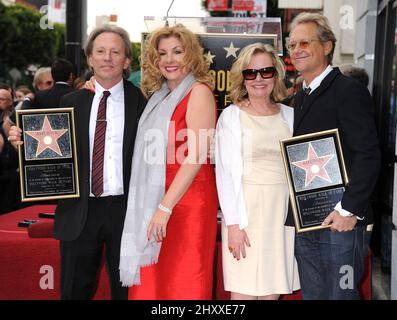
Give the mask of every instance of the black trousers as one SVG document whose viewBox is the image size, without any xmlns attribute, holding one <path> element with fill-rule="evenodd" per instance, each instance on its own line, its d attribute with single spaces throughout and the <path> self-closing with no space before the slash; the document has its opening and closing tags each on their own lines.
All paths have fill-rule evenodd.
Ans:
<svg viewBox="0 0 397 320">
<path fill-rule="evenodd" d="M 81 235 L 74 241 L 60 241 L 61 263 L 61 299 L 66 300 L 70 299 L 77 300 L 86 300 L 92 298 L 97 287 L 100 268 L 103 252 L 105 246 L 106 260 L 106 265 L 110 281 L 111 295 L 112 299 L 117 300 L 124 300 L 128 299 L 128 288 L 121 286 L 119 274 L 120 245 L 124 222 L 125 212 L 123 204 L 124 196 L 114 196 L 116 197 L 89 198 L 87 221 Z"/>
</svg>

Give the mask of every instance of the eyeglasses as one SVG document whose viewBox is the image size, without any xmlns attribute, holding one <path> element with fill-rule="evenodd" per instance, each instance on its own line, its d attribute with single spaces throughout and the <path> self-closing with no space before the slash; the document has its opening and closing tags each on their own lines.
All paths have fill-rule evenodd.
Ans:
<svg viewBox="0 0 397 320">
<path fill-rule="evenodd" d="M 303 40 L 296 42 L 291 42 L 287 44 L 287 48 L 290 52 L 296 49 L 296 48 L 298 44 L 301 49 L 307 49 L 309 47 L 312 42 L 317 41 L 321 41 L 317 39 L 306 39 L 308 40 Z"/>
<path fill-rule="evenodd" d="M 245 80 L 255 80 L 257 76 L 258 72 L 263 79 L 267 79 L 271 78 L 275 76 L 276 70 L 274 66 L 270 66 L 272 67 L 268 67 L 259 69 L 246 69 L 242 71 L 242 74 Z"/>
</svg>

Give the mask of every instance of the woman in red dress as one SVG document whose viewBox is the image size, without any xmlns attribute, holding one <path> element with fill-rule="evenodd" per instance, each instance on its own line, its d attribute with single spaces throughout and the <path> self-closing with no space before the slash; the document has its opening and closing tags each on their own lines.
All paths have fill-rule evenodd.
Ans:
<svg viewBox="0 0 397 320">
<path fill-rule="evenodd" d="M 216 123 L 216 105 L 211 89 L 211 83 L 208 73 L 208 67 L 203 57 L 203 51 L 194 34 L 181 25 L 161 28 L 150 35 L 143 62 L 142 90 L 150 99 L 139 123 L 133 159 L 128 205 L 123 234 L 120 264 L 120 273 L 123 284 L 130 286 L 129 299 L 211 299 L 212 291 L 213 262 L 215 245 L 218 202 L 214 170 L 207 156 Z"/>
</svg>

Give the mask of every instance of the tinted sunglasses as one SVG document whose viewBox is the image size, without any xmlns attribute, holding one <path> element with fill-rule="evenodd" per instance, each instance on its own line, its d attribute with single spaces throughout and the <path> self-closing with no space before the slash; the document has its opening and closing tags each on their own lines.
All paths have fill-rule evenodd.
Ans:
<svg viewBox="0 0 397 320">
<path fill-rule="evenodd" d="M 255 80 L 257 76 L 258 72 L 263 79 L 268 79 L 274 77 L 276 70 L 274 66 L 270 66 L 272 67 L 268 67 L 259 69 L 246 69 L 242 71 L 243 76 L 245 80 Z"/>
<path fill-rule="evenodd" d="M 297 42 L 291 42 L 287 44 L 287 48 L 290 52 L 296 49 L 299 44 L 299 48 L 303 49 L 307 49 L 310 45 L 311 43 L 315 41 L 320 41 L 317 39 L 310 39 L 306 40 L 302 40 Z"/>
</svg>

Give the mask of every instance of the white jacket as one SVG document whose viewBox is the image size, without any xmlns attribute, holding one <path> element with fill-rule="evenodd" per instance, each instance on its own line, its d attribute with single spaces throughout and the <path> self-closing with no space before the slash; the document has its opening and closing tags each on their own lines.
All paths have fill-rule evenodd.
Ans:
<svg viewBox="0 0 397 320">
<path fill-rule="evenodd" d="M 215 158 L 216 180 L 218 195 L 222 212 L 223 220 L 227 226 L 229 225 L 238 224 L 240 229 L 244 229 L 248 226 L 248 222 L 242 185 L 243 168 L 243 164 L 241 140 L 240 110 L 238 106 L 233 104 L 223 110 L 218 120 L 216 129 L 215 150 Z M 288 125 L 291 135 L 293 131 L 293 115 L 294 113 L 292 108 L 282 104 L 278 104 L 281 110 L 282 117 Z"/>
</svg>

